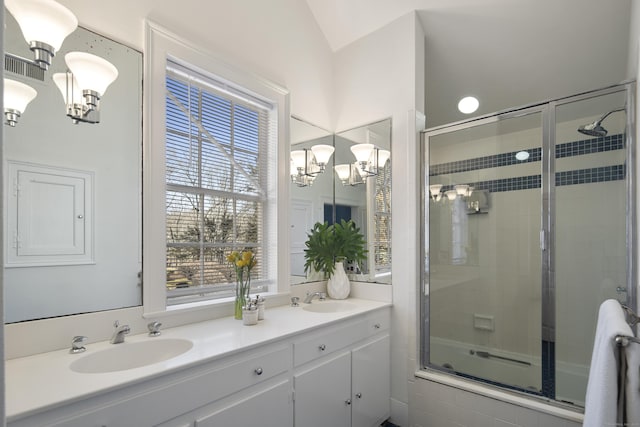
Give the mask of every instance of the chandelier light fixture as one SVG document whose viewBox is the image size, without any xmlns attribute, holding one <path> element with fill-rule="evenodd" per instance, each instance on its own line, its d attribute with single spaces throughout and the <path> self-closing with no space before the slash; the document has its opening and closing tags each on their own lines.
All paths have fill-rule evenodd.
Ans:
<svg viewBox="0 0 640 427">
<path fill-rule="evenodd" d="M 459 184 L 452 186 L 447 187 L 448 189 L 443 190 L 444 186 L 441 184 L 433 184 L 429 186 L 430 196 L 434 202 L 440 202 L 445 196 L 447 200 L 452 201 L 459 197 L 464 198 L 469 198 L 474 191 L 474 187 L 466 184 Z"/>
<path fill-rule="evenodd" d="M 4 78 L 4 91 L 3 100 L 5 119 L 5 124 L 15 127 L 20 116 L 25 110 L 27 106 L 37 95 L 37 91 L 30 86 L 12 79 Z"/>
<path fill-rule="evenodd" d="M 295 150 L 290 152 L 290 171 L 292 182 L 301 187 L 311 186 L 316 177 L 326 170 L 326 166 L 335 150 L 333 146 L 325 144 L 317 144 L 308 149 Z"/>
<path fill-rule="evenodd" d="M 77 18 L 69 9 L 52 0 L 5 0 L 4 4 L 16 20 L 26 41 L 34 55 L 33 62 L 46 71 L 51 64 L 53 58 L 67 36 L 75 30 L 78 24 Z"/>
<path fill-rule="evenodd" d="M 65 55 L 65 61 L 69 70 L 64 73 L 57 73 L 52 76 L 54 82 L 62 94 L 66 109 L 66 113 L 72 120 L 76 124 L 80 122 L 91 123 L 99 123 L 100 119 L 99 101 L 109 86 L 118 76 L 117 68 L 101 57 L 83 52 L 71 52 Z"/>
<path fill-rule="evenodd" d="M 379 170 L 383 168 L 390 157 L 390 151 L 377 148 L 374 144 L 368 143 L 364 143 L 360 144 L 357 144 L 350 147 L 351 152 L 354 154 L 360 173 L 363 177 L 368 177 L 377 175 Z"/>
<path fill-rule="evenodd" d="M 363 176 L 359 167 L 358 162 L 356 162 L 349 164 L 340 164 L 335 166 L 334 169 L 337 175 L 341 182 L 345 186 L 353 186 L 366 183 L 365 182 L 366 175 Z"/>
<path fill-rule="evenodd" d="M 36 66 L 43 70 L 48 70 L 54 57 L 61 47 L 66 37 L 78 27 L 78 21 L 74 14 L 67 8 L 52 0 L 5 0 L 5 6 L 17 22 L 27 43 L 34 55 L 33 59 L 22 58 L 10 53 L 4 54 L 14 60 L 31 67 Z M 113 64 L 98 56 L 83 52 L 70 52 L 65 55 L 66 72 L 53 74 L 52 79 L 63 95 L 67 115 L 76 123 L 99 123 L 99 102 L 108 87 L 118 76 L 118 70 Z M 26 106 L 37 94 L 34 89 L 28 90 L 16 82 L 7 84 L 8 79 L 5 79 L 5 86 L 9 91 L 9 97 L 5 96 L 5 123 L 15 127 L 18 118 Z M 16 99 L 28 99 L 20 109 L 15 108 Z M 14 103 L 7 105 L 7 100 Z"/>
</svg>

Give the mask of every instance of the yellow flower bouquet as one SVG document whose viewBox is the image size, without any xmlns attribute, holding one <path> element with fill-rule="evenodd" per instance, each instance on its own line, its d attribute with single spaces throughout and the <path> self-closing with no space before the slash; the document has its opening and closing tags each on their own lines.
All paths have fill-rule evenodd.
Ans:
<svg viewBox="0 0 640 427">
<path fill-rule="evenodd" d="M 256 264 L 255 256 L 252 251 L 248 250 L 241 251 L 243 252 L 233 251 L 227 256 L 227 260 L 235 270 L 236 278 L 235 319 L 242 320 L 242 310 L 249 299 L 251 276 L 251 270 Z"/>
</svg>

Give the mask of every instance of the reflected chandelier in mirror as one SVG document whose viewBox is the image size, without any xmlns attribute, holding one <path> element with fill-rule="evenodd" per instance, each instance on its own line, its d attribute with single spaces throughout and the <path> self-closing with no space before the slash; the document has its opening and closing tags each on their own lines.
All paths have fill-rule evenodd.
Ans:
<svg viewBox="0 0 640 427">
<path fill-rule="evenodd" d="M 6 7 L 17 22 L 28 45 L 34 56 L 33 61 L 10 52 L 5 54 L 6 70 L 19 75 L 43 80 L 57 51 L 59 51 L 64 39 L 77 28 L 77 19 L 71 11 L 52 0 L 6 0 Z M 99 123 L 99 102 L 108 87 L 118 76 L 118 70 L 114 65 L 100 56 L 80 51 L 67 52 L 64 58 L 67 68 L 64 72 L 56 73 L 51 76 L 62 95 L 66 106 L 66 113 L 75 124 L 82 122 L 91 123 Z M 25 110 L 27 106 L 37 95 L 37 91 L 25 81 L 21 82 L 5 77 L 4 107 L 5 124 L 15 127 L 20 116 Z"/>
<path fill-rule="evenodd" d="M 346 268 L 351 280 L 357 281 L 383 283 L 391 283 L 391 146 L 391 118 L 337 133 L 335 137 L 336 152 L 335 157 L 336 166 L 335 197 L 335 221 L 352 219 L 365 235 L 368 253 L 366 265 L 347 265 Z"/>
<path fill-rule="evenodd" d="M 323 279 L 314 275 L 307 277 L 304 271 L 304 252 L 307 235 L 316 222 L 334 224 L 342 219 L 354 221 L 364 234 L 369 255 L 364 265 L 347 264 L 346 268 L 351 280 L 364 282 L 391 283 L 391 164 L 390 160 L 391 144 L 391 120 L 388 119 L 335 134 L 293 116 L 291 122 L 292 178 L 290 216 L 291 284 L 297 284 Z M 294 152 L 307 153 L 307 162 L 313 147 L 324 144 L 334 146 L 332 157 L 325 166 L 325 173 L 315 174 L 304 186 L 295 181 L 300 172 L 294 165 Z M 312 160 L 306 169 L 317 168 Z M 332 167 L 335 173 L 326 173 Z M 303 172 L 305 163 L 301 167 Z"/>
</svg>

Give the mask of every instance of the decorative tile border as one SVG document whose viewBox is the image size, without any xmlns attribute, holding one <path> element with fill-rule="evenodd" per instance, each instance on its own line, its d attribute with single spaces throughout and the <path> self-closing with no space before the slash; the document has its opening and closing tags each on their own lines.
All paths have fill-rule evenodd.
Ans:
<svg viewBox="0 0 640 427">
<path fill-rule="evenodd" d="M 559 186 L 590 183 L 604 182 L 625 179 L 626 175 L 626 167 L 623 163 L 622 165 L 617 165 L 595 168 L 576 170 L 561 172 L 556 172 L 555 177 L 555 185 Z"/>
<path fill-rule="evenodd" d="M 617 134 L 604 137 L 590 139 L 571 142 L 557 145 L 555 158 L 561 158 L 587 154 L 603 152 L 622 149 L 624 148 L 624 134 Z"/>
<path fill-rule="evenodd" d="M 526 149 L 530 155 L 527 160 L 521 161 L 515 158 L 516 152 L 506 153 L 434 165 L 430 166 L 429 176 L 434 176 L 527 163 L 541 161 L 541 148 Z M 555 172 L 555 185 L 560 186 L 621 180 L 626 179 L 626 165 L 617 165 L 560 172 Z M 556 158 L 563 158 L 601 152 L 624 149 L 625 141 L 623 133 L 609 136 L 565 143 L 556 145 Z M 531 175 L 501 179 L 466 183 L 478 190 L 486 190 L 493 192 L 512 191 L 541 188 L 541 175 Z M 454 186 L 443 186 L 442 191 L 453 190 Z"/>
<path fill-rule="evenodd" d="M 626 165 L 614 165 L 609 166 L 561 172 L 555 173 L 555 186 L 561 186 L 622 180 L 626 178 Z M 541 175 L 532 175 L 502 179 L 464 183 L 474 187 L 474 190 L 487 190 L 493 193 L 498 192 L 512 191 L 541 188 Z M 441 191 L 454 190 L 454 185 L 443 186 Z"/>
<path fill-rule="evenodd" d="M 474 188 L 474 190 L 487 190 L 490 192 L 499 192 L 523 190 L 537 188 L 541 188 L 541 175 L 532 175 L 530 176 L 525 176 L 502 179 L 482 181 L 469 183 L 466 183 Z M 455 186 L 451 185 L 452 186 L 444 186 L 441 191 L 453 190 Z"/>
<path fill-rule="evenodd" d="M 517 160 L 515 156 L 517 152 L 511 152 L 433 165 L 429 167 L 429 175 L 433 176 L 506 166 L 541 161 L 541 147 L 522 150 L 529 152 L 529 158 L 523 161 Z M 556 145 L 556 158 L 562 158 L 622 149 L 624 148 L 624 134 L 618 134 L 602 137 L 576 141 Z"/>
<path fill-rule="evenodd" d="M 528 159 L 523 161 L 517 160 L 515 156 L 517 152 L 504 153 L 488 156 L 434 165 L 430 165 L 430 176 L 464 172 L 482 169 L 487 169 L 518 164 L 534 162 L 541 160 L 541 148 L 526 149 L 522 151 L 528 151 L 530 155 Z"/>
</svg>

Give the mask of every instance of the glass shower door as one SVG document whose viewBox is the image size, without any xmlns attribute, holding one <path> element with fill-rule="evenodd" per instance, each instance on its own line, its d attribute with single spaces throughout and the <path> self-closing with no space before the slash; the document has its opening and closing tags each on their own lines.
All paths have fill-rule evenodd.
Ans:
<svg viewBox="0 0 640 427">
<path fill-rule="evenodd" d="M 635 83 L 629 83 L 544 103 L 537 106 L 424 131 L 423 275 L 422 334 L 422 362 L 425 367 L 449 371 L 461 376 L 540 395 L 561 402 L 583 406 L 599 306 L 604 300 L 613 298 L 636 309 L 637 264 L 634 126 L 633 121 Z"/>
<path fill-rule="evenodd" d="M 625 131 L 627 123 L 625 108 L 627 101 L 626 89 L 622 87 L 603 95 L 584 97 L 558 105 L 555 110 L 555 208 L 555 235 L 553 255 L 555 274 L 555 377 L 556 399 L 568 401 L 583 405 L 599 305 L 606 299 L 615 298 L 629 305 L 627 287 L 628 264 L 627 235 L 631 236 L 627 219 L 627 152 Z"/>
<path fill-rule="evenodd" d="M 452 128 L 426 132 L 425 159 L 429 172 L 425 188 L 429 199 L 425 222 L 428 226 L 426 248 L 426 288 L 428 311 L 429 344 L 425 364 L 466 376 L 537 393 L 542 391 L 541 308 L 542 259 L 540 241 L 542 202 L 542 109 L 538 108 L 490 118 Z"/>
</svg>

